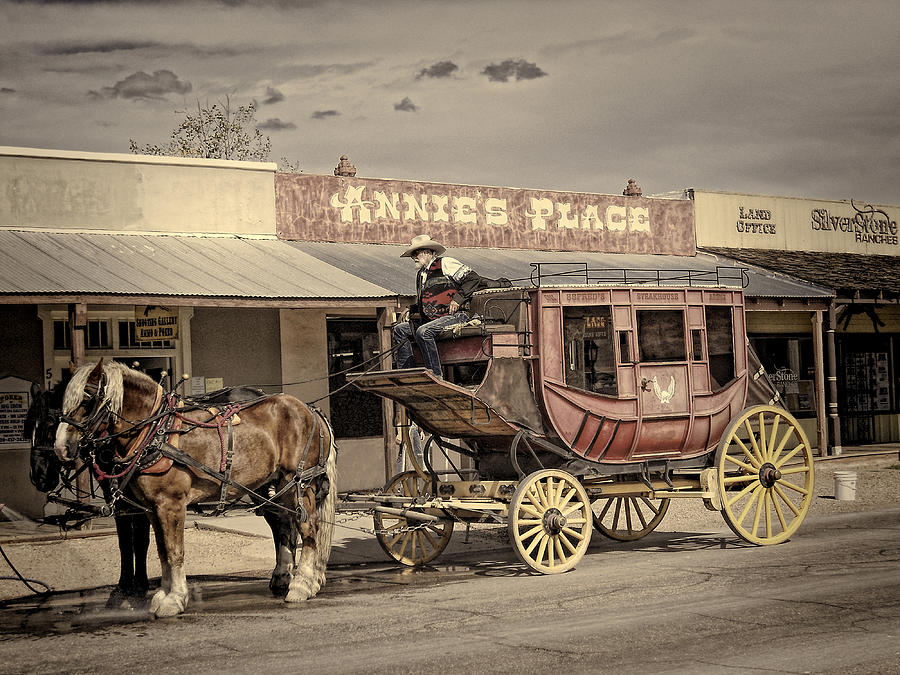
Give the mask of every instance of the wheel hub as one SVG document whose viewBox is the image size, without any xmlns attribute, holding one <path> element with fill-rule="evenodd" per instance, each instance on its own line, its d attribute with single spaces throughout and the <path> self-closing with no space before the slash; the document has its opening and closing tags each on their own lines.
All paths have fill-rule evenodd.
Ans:
<svg viewBox="0 0 900 675">
<path fill-rule="evenodd" d="M 552 534 L 558 534 L 567 524 L 567 520 L 557 508 L 551 508 L 546 511 L 543 517 L 543 524 L 546 531 Z"/>
<path fill-rule="evenodd" d="M 766 488 L 770 488 L 774 486 L 776 482 L 782 478 L 780 470 L 770 463 L 766 463 L 760 468 L 759 475 L 759 479 L 762 485 Z"/>
</svg>

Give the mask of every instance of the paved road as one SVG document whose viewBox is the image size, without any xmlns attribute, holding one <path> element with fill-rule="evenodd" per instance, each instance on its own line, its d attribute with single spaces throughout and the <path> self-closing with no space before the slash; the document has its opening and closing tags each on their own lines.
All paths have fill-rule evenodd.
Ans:
<svg viewBox="0 0 900 675">
<path fill-rule="evenodd" d="M 334 571 L 325 592 L 302 607 L 287 607 L 268 597 L 263 577 L 203 577 L 193 581 L 198 592 L 186 616 L 151 622 L 140 609 L 103 610 L 104 590 L 58 597 L 44 603 L 12 603 L 1 610 L 0 672 L 57 673 L 61 672 L 320 673 L 597 673 L 900 673 L 900 507 L 891 510 L 809 518 L 791 543 L 772 547 L 748 547 L 729 534 L 655 533 L 632 545 L 608 542 L 600 537 L 575 571 L 559 576 L 532 575 L 504 547 L 476 561 L 461 555 L 441 560 L 441 567 L 415 572 L 386 565 L 347 566 Z"/>
</svg>

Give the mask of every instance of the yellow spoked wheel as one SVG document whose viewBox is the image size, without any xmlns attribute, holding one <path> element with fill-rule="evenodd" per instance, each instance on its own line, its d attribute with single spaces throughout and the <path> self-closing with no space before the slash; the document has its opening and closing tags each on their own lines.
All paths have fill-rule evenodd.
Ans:
<svg viewBox="0 0 900 675">
<path fill-rule="evenodd" d="M 808 439 L 795 418 L 782 408 L 769 405 L 758 405 L 744 410 L 730 423 L 720 441 L 717 456 L 718 483 L 722 506 L 721 512 L 730 528 L 742 539 L 760 545 L 776 544 L 787 540 L 799 527 L 807 512 L 814 494 L 814 476 L 813 457 Z"/>
<path fill-rule="evenodd" d="M 601 497 L 592 502 L 593 521 L 596 528 L 605 536 L 618 541 L 635 541 L 649 534 L 659 525 L 666 513 L 670 502 L 669 498 L 650 499 L 646 497 L 617 496 L 615 497 Z"/>
<path fill-rule="evenodd" d="M 447 546 L 453 533 L 454 525 L 452 521 L 424 522 L 395 515 L 376 512 L 374 516 L 375 535 L 382 549 L 394 560 L 404 565 L 415 566 L 426 564 L 436 558 Z M 411 501 L 425 494 L 428 484 L 416 471 L 408 471 L 395 476 L 384 489 L 384 493 L 396 496 L 408 497 Z M 398 509 L 404 505 L 397 505 Z"/>
<path fill-rule="evenodd" d="M 581 559 L 589 546 L 592 527 L 592 516 L 589 499 L 583 486 L 575 477 L 562 470 L 544 469 L 533 473 L 520 482 L 510 502 L 508 514 L 509 537 L 515 552 L 523 563 L 535 570 L 547 574 L 561 573 L 573 568 Z"/>
</svg>

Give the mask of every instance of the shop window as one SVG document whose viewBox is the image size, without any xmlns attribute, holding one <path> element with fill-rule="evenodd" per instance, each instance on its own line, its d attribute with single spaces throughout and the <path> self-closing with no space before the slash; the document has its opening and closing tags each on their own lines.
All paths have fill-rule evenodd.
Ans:
<svg viewBox="0 0 900 675">
<path fill-rule="evenodd" d="M 367 320 L 328 319 L 327 332 L 329 367 L 329 389 L 332 393 L 330 399 L 330 420 L 337 437 L 351 438 L 383 436 L 382 400 L 373 394 L 362 391 L 353 386 L 347 386 L 346 371 L 362 371 L 379 365 L 371 360 L 380 353 L 376 320 Z"/>
<path fill-rule="evenodd" d="M 751 337 L 751 343 L 769 377 L 788 409 L 793 413 L 810 412 L 815 410 L 815 388 L 814 384 L 815 370 L 812 338 L 804 336 L 780 336 L 778 337 Z"/>
<path fill-rule="evenodd" d="M 686 361 L 685 330 L 682 310 L 636 310 L 639 361 L 644 362 Z"/>
<path fill-rule="evenodd" d="M 85 349 L 109 349 L 111 345 L 109 320 L 105 319 L 87 321 L 85 336 Z M 69 320 L 54 320 L 53 324 L 54 342 L 54 350 L 60 350 L 70 349 Z"/>
<path fill-rule="evenodd" d="M 613 396 L 617 395 L 616 368 L 614 342 L 614 332 L 612 328 L 610 306 L 594 306 L 592 307 L 565 307 L 563 317 L 565 341 L 565 380 L 567 385 L 588 391 Z M 619 333 L 627 337 L 628 333 Z"/>
<path fill-rule="evenodd" d="M 118 325 L 119 349 L 166 349 L 174 347 L 174 341 L 170 340 L 138 341 L 136 338 L 136 322 L 132 320 L 119 320 Z"/>
<path fill-rule="evenodd" d="M 706 306 L 705 311 L 707 340 L 708 340 L 709 374 L 713 385 L 713 390 L 719 390 L 734 379 L 735 375 L 734 366 L 735 359 L 733 334 L 732 313 L 731 307 L 713 306 Z"/>
</svg>

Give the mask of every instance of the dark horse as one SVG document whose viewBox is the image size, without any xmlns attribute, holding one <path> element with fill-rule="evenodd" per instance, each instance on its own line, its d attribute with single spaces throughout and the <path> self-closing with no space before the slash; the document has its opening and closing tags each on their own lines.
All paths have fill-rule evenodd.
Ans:
<svg viewBox="0 0 900 675">
<path fill-rule="evenodd" d="M 55 435 L 61 413 L 64 392 L 68 380 L 64 379 L 52 389 L 46 390 L 33 384 L 31 390 L 32 401 L 26 417 L 25 428 L 26 437 L 31 438 L 30 480 L 39 491 L 49 493 L 57 489 L 61 479 L 61 463 L 54 451 Z M 127 596 L 143 597 L 148 589 L 148 582 L 146 562 L 149 545 L 150 520 L 145 513 L 119 501 L 115 503 L 114 516 L 120 554 L 120 574 L 115 593 Z M 108 501 L 110 494 L 109 481 L 100 481 L 100 485 Z"/>
<path fill-rule="evenodd" d="M 151 600 L 150 611 L 155 616 L 172 616 L 185 610 L 188 601 L 183 542 L 187 504 L 236 498 L 252 490 L 251 498 L 266 506 L 263 513 L 275 538 L 276 562 L 269 588 L 292 603 L 313 597 L 325 582 L 325 569 L 330 553 L 336 497 L 336 454 L 331 427 L 322 415 L 290 395 L 281 394 L 265 397 L 245 407 L 229 407 L 227 413 L 189 404 L 181 408 L 175 395 L 165 395 L 161 387 L 149 377 L 116 362 L 79 367 L 65 391 L 62 420 L 57 431 L 55 449 L 60 461 L 71 462 L 80 453 L 91 453 L 98 443 L 113 442 L 119 465 L 139 467 L 129 486 L 137 501 L 149 508 L 162 570 L 161 587 Z M 154 447 L 150 440 L 168 436 L 171 441 Z M 298 560 L 296 553 L 299 533 L 303 545 Z"/>
</svg>

